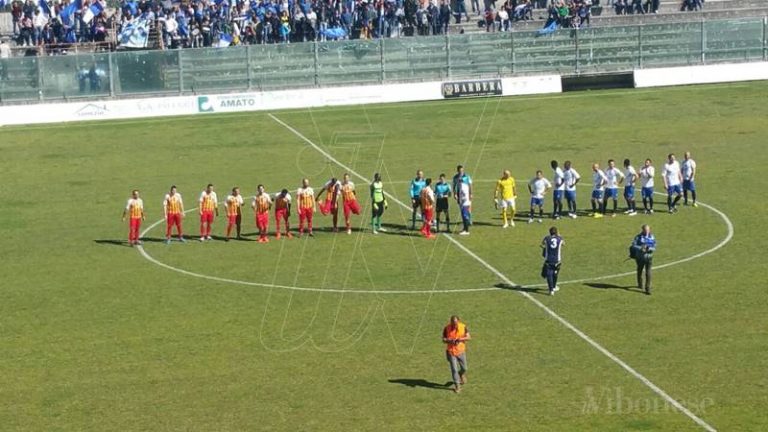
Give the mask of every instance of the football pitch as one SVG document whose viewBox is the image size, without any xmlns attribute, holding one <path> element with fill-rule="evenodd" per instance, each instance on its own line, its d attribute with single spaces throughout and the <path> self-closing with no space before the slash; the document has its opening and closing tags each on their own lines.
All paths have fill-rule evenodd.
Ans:
<svg viewBox="0 0 768 432">
<path fill-rule="evenodd" d="M 553 96 L 497 98 L 9 128 L 1 128 L 0 251 L 0 430 L 287 430 L 437 430 L 602 431 L 767 430 L 768 424 L 767 295 L 762 232 L 768 128 L 768 84 L 747 83 L 647 90 L 582 92 Z M 667 154 L 687 151 L 696 159 L 699 208 L 681 207 L 678 214 L 666 214 L 665 196 L 656 196 L 656 214 L 594 219 L 585 216 L 527 224 L 528 184 L 538 168 L 551 180 L 550 160 L 570 160 L 589 186 L 591 163 L 629 158 L 638 169 L 646 157 L 655 161 L 657 191 L 662 190 L 661 169 Z M 353 234 L 331 232 L 331 217 L 315 214 L 315 236 L 258 242 L 249 198 L 243 218 L 247 241 L 221 241 L 226 223 L 223 211 L 213 224 L 214 241 L 198 243 L 197 198 L 207 183 L 214 183 L 221 202 L 234 185 L 250 198 L 260 183 L 271 193 L 297 189 L 305 176 L 317 191 L 328 178 L 350 172 L 364 209 L 353 220 Z M 460 162 L 474 180 L 472 235 L 457 236 L 460 217 L 454 201 L 450 209 L 453 232 L 428 241 L 410 229 L 409 183 L 418 168 L 435 180 L 441 172 L 451 178 Z M 460 394 L 453 394 L 440 331 L 453 313 L 459 315 L 473 333 L 468 345 L 469 382 Z M 644 222 L 650 224 L 657 238 L 653 296 L 635 288 L 634 263 L 627 260 L 627 246 Z M 556 225 L 565 240 L 560 292 L 549 297 L 542 277 L 540 241 Z M 165 244 L 162 199 L 172 183 L 178 186 L 188 210 L 183 227 L 191 241 Z M 503 169 L 510 169 L 518 190 L 516 227 L 505 229 L 493 202 L 494 185 Z M 126 245 L 127 225 L 119 219 L 131 190 L 140 189 L 147 214 L 141 248 Z M 389 206 L 382 217 L 387 233 L 371 234 L 368 185 L 375 171 L 382 175 Z M 579 211 L 588 211 L 590 187 L 578 188 Z M 551 192 L 544 207 L 552 212 Z"/>
</svg>

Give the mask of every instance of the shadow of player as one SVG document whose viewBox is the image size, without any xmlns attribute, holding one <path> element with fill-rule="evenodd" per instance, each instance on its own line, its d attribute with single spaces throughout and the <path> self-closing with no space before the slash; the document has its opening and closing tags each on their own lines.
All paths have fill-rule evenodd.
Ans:
<svg viewBox="0 0 768 432">
<path fill-rule="evenodd" d="M 392 383 L 404 385 L 413 388 L 418 387 L 431 389 L 438 390 L 451 390 L 451 386 L 453 385 L 453 381 L 449 381 L 444 384 L 437 383 L 428 381 L 423 379 L 410 379 L 402 378 L 400 379 L 390 379 L 389 382 Z"/>
<path fill-rule="evenodd" d="M 95 243 L 105 245 L 121 246 L 126 247 L 130 247 L 130 245 L 127 240 L 102 239 L 98 239 L 100 240 L 94 240 Z"/>
<path fill-rule="evenodd" d="M 546 288 L 542 288 L 528 287 L 520 285 L 512 285 L 505 283 L 497 283 L 493 287 L 509 290 L 524 292 L 542 295 L 546 295 L 548 290 Z"/>
<path fill-rule="evenodd" d="M 609 283 L 603 283 L 591 282 L 589 283 L 585 283 L 584 285 L 591 288 L 602 289 L 619 289 L 631 292 L 635 292 L 637 293 L 644 294 L 644 290 L 640 289 L 633 285 L 623 286 L 618 285 Z"/>
</svg>

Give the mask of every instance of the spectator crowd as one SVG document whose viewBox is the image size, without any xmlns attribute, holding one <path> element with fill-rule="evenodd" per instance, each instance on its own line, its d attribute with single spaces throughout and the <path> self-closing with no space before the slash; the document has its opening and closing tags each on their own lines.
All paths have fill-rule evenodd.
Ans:
<svg viewBox="0 0 768 432">
<path fill-rule="evenodd" d="M 104 4 L 96 0 L 85 0 L 74 2 L 63 0 L 57 3 L 49 4 L 44 0 L 14 0 L 11 4 L 11 9 L 14 37 L 19 46 L 32 46 L 66 44 L 89 42 L 105 42 L 112 24 L 112 17 L 108 18 L 104 11 Z"/>
<path fill-rule="evenodd" d="M 592 0 L 553 0 L 548 6 L 545 0 L 502 0 L 468 0 L 186 0 L 180 3 L 173 0 L 122 0 L 107 7 L 105 0 L 62 0 L 49 3 L 45 0 L 12 0 L 11 7 L 14 37 L 20 46 L 42 46 L 120 40 L 123 33 L 137 23 L 144 23 L 140 30 L 145 42 L 153 32 L 161 48 L 178 48 L 280 43 L 345 39 L 363 39 L 448 34 L 450 22 L 474 21 L 487 31 L 510 31 L 515 21 L 532 20 L 534 9 L 547 9 L 547 27 L 552 24 L 554 28 L 579 28 L 590 24 Z M 609 0 L 617 15 L 657 13 L 660 0 Z M 695 10 L 702 8 L 702 0 L 682 0 L 682 9 Z"/>
<path fill-rule="evenodd" d="M 554 0 L 548 8 L 548 19 L 545 28 L 549 27 L 554 24 L 560 28 L 580 28 L 590 25 L 591 12 L 592 4 L 591 0 Z"/>
<path fill-rule="evenodd" d="M 142 22 L 156 34 L 162 47 L 170 48 L 301 42 L 319 40 L 386 38 L 419 35 L 438 35 L 448 33 L 450 22 L 473 21 L 491 31 L 510 31 L 514 21 L 533 19 L 533 8 L 543 0 L 504 0 L 503 4 L 496 5 L 497 0 L 193 0 L 182 2 L 167 0 L 121 0 L 108 6 L 104 0 L 63 0 L 49 3 L 45 0 L 12 0 L 11 7 L 14 40 L 21 46 L 31 46 L 100 42 L 116 39 L 131 25 Z"/>
</svg>

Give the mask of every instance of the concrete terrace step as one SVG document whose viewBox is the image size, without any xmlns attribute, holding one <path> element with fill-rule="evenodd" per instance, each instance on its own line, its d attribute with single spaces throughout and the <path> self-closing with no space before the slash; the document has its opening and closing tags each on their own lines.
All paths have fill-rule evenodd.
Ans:
<svg viewBox="0 0 768 432">
<path fill-rule="evenodd" d="M 767 4 L 765 0 L 705 0 L 703 4 L 703 10 L 719 10 L 732 9 L 755 8 L 763 7 Z M 682 0 L 663 0 L 660 4 L 659 12 L 665 13 L 670 12 L 679 12 L 682 5 Z"/>
<path fill-rule="evenodd" d="M 716 9 L 705 9 L 701 11 L 687 11 L 683 12 L 677 11 L 664 13 L 639 15 L 615 15 L 612 10 L 603 9 L 603 13 L 599 16 L 591 16 L 591 27 L 610 26 L 622 26 L 642 24 L 657 24 L 679 22 L 696 22 L 704 20 L 712 20 L 734 18 L 755 18 L 768 16 L 768 1 L 763 1 L 760 7 Z M 546 16 L 537 14 L 538 10 L 534 14 L 535 20 L 514 22 L 512 31 L 534 31 L 542 28 L 545 22 Z M 463 29 L 465 33 L 476 33 L 485 32 L 485 27 L 478 27 L 477 20 L 473 22 L 457 24 L 451 24 L 449 31 L 452 34 L 457 34 Z"/>
</svg>

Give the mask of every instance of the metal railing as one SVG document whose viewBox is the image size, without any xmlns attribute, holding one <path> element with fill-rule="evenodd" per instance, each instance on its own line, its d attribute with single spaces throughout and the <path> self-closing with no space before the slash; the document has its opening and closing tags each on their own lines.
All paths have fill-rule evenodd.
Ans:
<svg viewBox="0 0 768 432">
<path fill-rule="evenodd" d="M 535 32 L 494 33 L 389 39 L 245 46 L 157 51 L 106 52 L 80 53 L 76 55 L 10 58 L 0 60 L 0 103 L 132 96 L 152 94 L 189 94 L 205 92 L 222 92 L 424 81 L 550 73 L 573 75 L 628 71 L 639 68 L 720 63 L 732 63 L 768 60 L 768 21 L 764 18 L 562 30 L 548 35 L 539 35 Z"/>
</svg>

